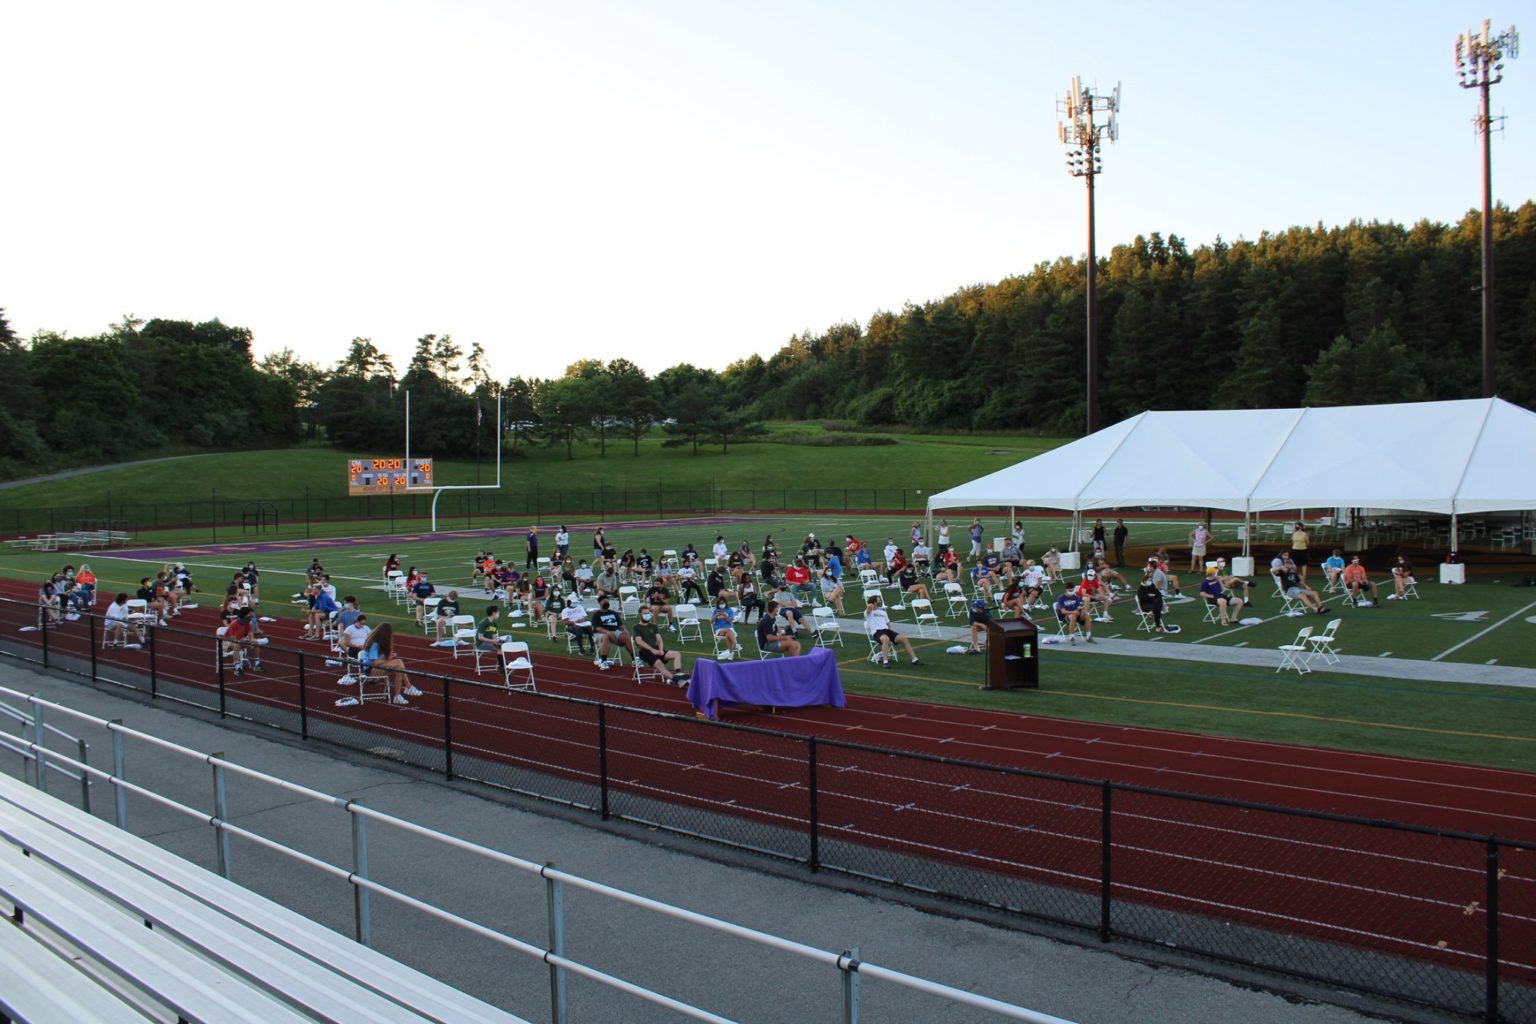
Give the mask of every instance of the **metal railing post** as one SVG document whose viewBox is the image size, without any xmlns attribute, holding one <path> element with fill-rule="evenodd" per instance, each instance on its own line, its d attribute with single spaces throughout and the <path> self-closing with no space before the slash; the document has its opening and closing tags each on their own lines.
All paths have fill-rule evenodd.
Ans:
<svg viewBox="0 0 1536 1024">
<path fill-rule="evenodd" d="M 544 875 L 545 879 L 548 931 L 548 951 L 557 956 L 564 957 L 564 907 L 563 884 L 560 880 L 549 875 L 548 870 L 554 867 L 554 862 L 546 862 Z M 551 1024 L 566 1024 L 567 1019 L 565 971 L 558 964 L 549 963 L 551 1010 Z"/>
<path fill-rule="evenodd" d="M 809 837 L 809 870 L 814 873 L 819 871 L 819 798 L 818 773 L 818 749 L 816 737 L 811 736 L 807 738 L 808 825 Z"/>
<path fill-rule="evenodd" d="M 215 810 L 214 819 L 217 870 L 222 877 L 232 880 L 232 870 L 229 837 L 223 826 L 228 819 L 227 789 L 223 766 L 216 761 L 224 756 L 222 752 L 216 752 L 208 755 L 212 770 Z"/>
<path fill-rule="evenodd" d="M 34 700 L 32 704 L 33 730 L 33 750 L 34 784 L 35 788 L 46 792 L 46 760 L 44 715 L 42 707 Z"/>
<path fill-rule="evenodd" d="M 445 778 L 450 780 L 454 778 L 452 728 L 453 709 L 450 688 L 451 684 L 447 677 L 440 677 L 443 689 L 443 733 L 444 755 L 444 770 Z"/>
<path fill-rule="evenodd" d="M 838 967 L 842 972 L 842 1024 L 859 1024 L 860 983 L 859 968 L 860 947 L 856 946 L 844 952 L 838 963 Z"/>
<path fill-rule="evenodd" d="M 87 613 L 85 617 L 88 625 L 88 633 L 90 657 L 90 677 L 94 682 L 98 677 L 98 660 L 97 627 L 96 616 L 92 613 Z"/>
<path fill-rule="evenodd" d="M 600 819 L 607 821 L 610 815 L 609 792 L 608 757 L 606 729 L 607 704 L 599 704 L 597 714 L 598 744 L 598 754 L 599 760 L 598 769 L 600 793 Z"/>
<path fill-rule="evenodd" d="M 1496 837 L 1489 836 L 1487 843 L 1486 862 L 1486 909 L 1485 970 L 1486 974 L 1485 1017 L 1486 1024 L 1499 1024 L 1499 895 L 1500 851 Z"/>
<path fill-rule="evenodd" d="M 110 729 L 113 748 L 113 766 L 112 771 L 114 780 L 125 780 L 125 760 L 124 741 L 122 733 L 116 729 Z M 115 797 L 115 823 L 118 828 L 127 829 L 127 818 L 126 791 L 114 782 L 113 788 Z M 121 719 L 117 719 L 108 724 L 119 726 L 123 724 Z"/>
<path fill-rule="evenodd" d="M 355 938 L 359 943 L 371 947 L 371 907 L 369 890 L 358 883 L 358 879 L 367 880 L 369 876 L 366 819 L 352 808 L 362 802 L 353 800 L 344 805 L 351 819 L 353 854 L 353 870 L 351 882 L 354 894 Z"/>
<path fill-rule="evenodd" d="M 219 714 L 221 719 L 227 717 L 227 703 L 226 672 L 220 638 L 214 637 L 213 642 L 217 667 L 218 701 Z"/>
<path fill-rule="evenodd" d="M 81 798 L 81 807 L 85 812 L 90 813 L 90 790 L 91 778 L 90 773 L 82 768 L 80 772 Z M 88 764 L 88 749 L 86 741 L 82 738 L 76 740 L 77 748 L 77 759 L 82 766 Z"/>
<path fill-rule="evenodd" d="M 1111 937 L 1112 803 L 1111 805 L 1112 783 L 1108 780 L 1103 780 L 1101 788 L 1101 875 L 1099 937 L 1102 942 L 1108 942 Z"/>
<path fill-rule="evenodd" d="M 49 667 L 49 632 L 48 627 L 49 609 L 39 607 L 39 618 L 41 637 L 41 663 L 44 668 Z"/>
<path fill-rule="evenodd" d="M 305 740 L 309 739 L 307 712 L 307 690 L 304 652 L 300 651 L 297 656 L 299 700 L 300 728 L 301 738 Z"/>
</svg>

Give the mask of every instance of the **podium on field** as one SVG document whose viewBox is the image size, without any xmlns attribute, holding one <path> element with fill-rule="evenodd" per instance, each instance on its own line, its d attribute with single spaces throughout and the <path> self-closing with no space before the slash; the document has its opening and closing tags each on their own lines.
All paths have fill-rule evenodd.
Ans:
<svg viewBox="0 0 1536 1024">
<path fill-rule="evenodd" d="M 1014 619 L 994 620 L 987 623 L 987 670 L 985 688 L 996 690 L 1019 688 L 1039 688 L 1039 629 L 1027 616 Z"/>
</svg>

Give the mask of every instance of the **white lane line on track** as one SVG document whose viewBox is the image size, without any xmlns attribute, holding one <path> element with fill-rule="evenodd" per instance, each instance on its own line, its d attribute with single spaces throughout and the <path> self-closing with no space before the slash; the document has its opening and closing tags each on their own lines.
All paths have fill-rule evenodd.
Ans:
<svg viewBox="0 0 1536 1024">
<path fill-rule="evenodd" d="M 1458 650 L 1472 643 L 1516 618 L 1520 617 L 1536 606 L 1535 600 L 1517 611 L 1509 615 L 1430 659 L 1432 661 L 1439 661 Z"/>
</svg>

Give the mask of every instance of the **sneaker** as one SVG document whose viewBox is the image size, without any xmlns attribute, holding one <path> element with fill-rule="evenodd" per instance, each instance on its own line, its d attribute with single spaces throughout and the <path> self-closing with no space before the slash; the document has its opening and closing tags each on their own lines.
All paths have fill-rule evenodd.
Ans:
<svg viewBox="0 0 1536 1024">
<path fill-rule="evenodd" d="M 340 707 L 346 707 L 357 706 L 361 703 L 357 698 L 348 696 L 340 698 L 335 701 L 335 706 Z"/>
<path fill-rule="evenodd" d="M 258 671 L 262 670 L 262 663 L 258 660 L 253 663 L 252 668 L 254 671 Z"/>
<path fill-rule="evenodd" d="M 601 658 L 594 658 L 593 663 L 596 667 L 602 669 L 606 667 L 604 663 Z"/>
<path fill-rule="evenodd" d="M 128 643 L 123 645 L 125 650 L 137 650 L 142 649 L 142 644 L 136 643 Z"/>
<path fill-rule="evenodd" d="M 1093 637 L 1091 633 L 1087 633 L 1085 637 L 1085 643 L 1093 643 Z"/>
<path fill-rule="evenodd" d="M 1397 600 L 1399 595 L 1394 594 L 1390 594 L 1385 598 L 1388 600 Z"/>
<path fill-rule="evenodd" d="M 1320 607 L 1317 613 L 1319 615 L 1323 615 L 1329 613 L 1330 609 L 1326 607 Z"/>
<path fill-rule="evenodd" d="M 337 685 L 344 686 L 353 684 L 357 682 L 357 677 L 349 673 L 337 680 Z"/>
<path fill-rule="evenodd" d="M 408 696 L 413 697 L 421 696 L 423 692 L 419 688 L 414 685 L 409 685 L 404 688 L 403 693 Z"/>
<path fill-rule="evenodd" d="M 684 674 L 674 675 L 673 682 L 679 687 L 684 687 L 688 686 L 691 678 L 690 674 Z"/>
<path fill-rule="evenodd" d="M 410 702 L 406 699 L 404 695 L 397 695 L 392 699 L 391 704 L 398 706 L 409 706 Z"/>
<path fill-rule="evenodd" d="M 610 660 L 602 660 L 600 663 L 600 668 L 605 671 L 612 669 L 614 662 Z"/>
<path fill-rule="evenodd" d="M 915 657 L 911 659 L 911 664 L 915 666 L 920 666 L 925 663 L 920 659 Z"/>
</svg>

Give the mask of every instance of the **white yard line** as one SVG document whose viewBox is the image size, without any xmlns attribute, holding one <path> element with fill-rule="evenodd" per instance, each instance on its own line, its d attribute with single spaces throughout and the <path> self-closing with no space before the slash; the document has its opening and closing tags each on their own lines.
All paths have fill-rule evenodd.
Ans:
<svg viewBox="0 0 1536 1024">
<path fill-rule="evenodd" d="M 1531 609 L 1536 607 L 1536 600 L 1472 636 L 1430 659 L 1432 661 L 1439 661 L 1458 650 L 1470 644 L 1512 620 L 1523 615 Z"/>
</svg>

